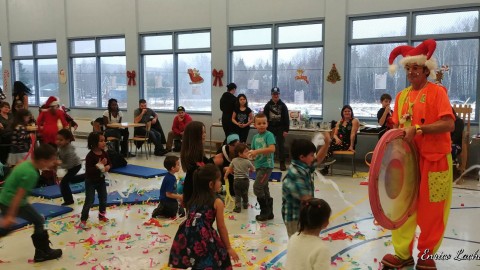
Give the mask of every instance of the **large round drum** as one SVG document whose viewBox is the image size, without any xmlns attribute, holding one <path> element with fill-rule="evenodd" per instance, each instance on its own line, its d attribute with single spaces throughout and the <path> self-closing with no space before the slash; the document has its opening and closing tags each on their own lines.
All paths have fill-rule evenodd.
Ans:
<svg viewBox="0 0 480 270">
<path fill-rule="evenodd" d="M 371 208 L 374 216 L 379 225 L 387 229 L 396 229 L 405 223 L 407 219 L 415 210 L 417 201 L 420 179 L 420 174 L 418 164 L 418 156 L 414 144 L 404 140 L 404 130 L 394 129 L 385 133 L 377 144 L 374 151 L 369 173 L 369 196 Z"/>
</svg>

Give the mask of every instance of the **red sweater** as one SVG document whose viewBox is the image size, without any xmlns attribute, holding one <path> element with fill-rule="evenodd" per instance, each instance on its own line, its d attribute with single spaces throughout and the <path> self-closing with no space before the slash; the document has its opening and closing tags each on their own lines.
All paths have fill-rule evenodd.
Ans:
<svg viewBox="0 0 480 270">
<path fill-rule="evenodd" d="M 177 116 L 175 116 L 172 126 L 172 130 L 175 134 L 176 135 L 181 135 L 181 133 L 185 130 L 185 126 L 192 121 L 192 119 L 189 114 L 185 113 L 183 121 L 179 120 L 178 114 Z"/>
<path fill-rule="evenodd" d="M 49 143 L 56 144 L 56 137 L 58 130 L 57 121 L 60 120 L 64 129 L 68 126 L 68 123 L 66 122 L 64 112 L 60 110 L 56 110 L 55 114 L 53 114 L 48 110 L 42 110 L 37 120 L 37 124 L 39 127 L 42 134 L 43 139 L 43 143 Z"/>
</svg>

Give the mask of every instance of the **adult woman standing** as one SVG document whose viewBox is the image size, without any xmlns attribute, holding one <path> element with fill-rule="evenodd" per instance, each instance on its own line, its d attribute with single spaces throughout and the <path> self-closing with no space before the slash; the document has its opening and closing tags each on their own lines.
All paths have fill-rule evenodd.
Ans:
<svg viewBox="0 0 480 270">
<path fill-rule="evenodd" d="M 12 97 L 13 97 L 12 108 L 12 113 L 15 113 L 20 106 L 21 103 L 22 107 L 22 108 L 28 110 L 29 105 L 28 102 L 28 96 L 32 95 L 32 92 L 23 82 L 19 81 L 15 81 L 14 83 Z"/>
<path fill-rule="evenodd" d="M 235 108 L 236 100 L 235 93 L 237 87 L 235 83 L 229 83 L 227 86 L 227 90 L 222 96 L 220 100 L 220 108 L 222 112 L 222 124 L 225 135 L 225 139 L 229 135 L 236 132 L 236 127 L 232 121 L 232 116 Z"/>
</svg>

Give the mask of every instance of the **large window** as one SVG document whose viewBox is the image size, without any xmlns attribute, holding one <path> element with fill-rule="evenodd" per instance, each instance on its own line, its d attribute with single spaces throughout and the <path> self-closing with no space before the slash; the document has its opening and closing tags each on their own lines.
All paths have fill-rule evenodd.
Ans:
<svg viewBox="0 0 480 270">
<path fill-rule="evenodd" d="M 70 87 L 73 91 L 73 97 L 72 104 L 77 107 L 107 107 L 108 99 L 113 98 L 117 99 L 120 108 L 127 108 L 127 84 L 125 46 L 125 39 L 122 37 L 111 37 L 109 38 L 95 38 L 70 41 L 70 47 L 71 69 L 73 77 Z"/>
<path fill-rule="evenodd" d="M 322 116 L 323 82 L 323 22 L 306 22 L 292 24 L 279 24 L 262 26 L 235 28 L 230 28 L 231 40 L 230 48 L 231 58 L 232 81 L 237 84 L 237 94 L 242 93 L 246 94 L 251 108 L 256 112 L 260 111 L 271 98 L 270 90 L 274 86 L 279 86 L 281 94 L 281 98 L 287 105 L 290 110 L 300 110 L 311 115 Z"/>
<path fill-rule="evenodd" d="M 33 95 L 29 96 L 29 104 L 34 105 L 41 105 L 47 100 L 49 96 L 54 96 L 58 97 L 59 93 L 57 54 L 57 47 L 56 42 L 31 42 L 27 43 L 12 44 L 12 58 L 14 66 L 14 77 L 16 81 L 21 81 L 27 85 L 32 91 Z"/>
<path fill-rule="evenodd" d="M 382 17 L 368 18 L 350 18 L 349 55 L 349 68 L 347 90 L 347 101 L 353 108 L 356 116 L 368 118 L 375 117 L 380 105 L 379 99 L 382 93 L 389 93 L 394 99 L 397 92 L 409 85 L 404 71 L 398 63 L 400 56 L 396 59 L 395 63 L 398 67 L 396 74 L 391 77 L 388 73 L 388 57 L 393 48 L 406 44 L 416 46 L 425 39 L 433 38 L 438 42 L 434 55 L 440 68 L 436 72 L 443 72 L 442 84 L 448 89 L 451 104 L 471 104 L 474 109 L 474 118 L 478 121 L 476 104 L 480 96 L 477 95 L 479 84 L 478 74 L 480 43 L 479 18 L 480 8 L 472 9 L 450 10 L 449 13 L 432 11 L 415 12 Z"/>
<path fill-rule="evenodd" d="M 212 90 L 211 72 L 210 32 L 204 31 L 186 32 L 142 35 L 141 39 L 142 83 L 142 95 L 147 101 L 149 107 L 155 109 L 160 110 L 173 111 L 178 106 L 184 106 L 188 111 L 207 112 L 211 112 L 211 88 Z"/>
</svg>

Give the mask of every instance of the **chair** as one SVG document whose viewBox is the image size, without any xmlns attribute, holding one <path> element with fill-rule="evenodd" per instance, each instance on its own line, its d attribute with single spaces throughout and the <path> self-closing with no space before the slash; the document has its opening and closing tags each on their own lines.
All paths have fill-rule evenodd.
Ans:
<svg viewBox="0 0 480 270">
<path fill-rule="evenodd" d="M 470 121 L 472 110 L 471 105 L 462 105 L 454 104 L 453 108 L 459 117 L 464 121 L 465 127 L 463 132 L 462 141 L 462 150 L 460 154 L 460 164 L 459 169 L 461 174 L 466 171 L 468 152 L 468 148 L 470 137 Z"/>
<path fill-rule="evenodd" d="M 134 136 L 133 138 L 129 139 L 130 144 L 130 148 L 129 146 L 130 150 L 132 146 L 132 141 L 135 145 L 137 143 L 141 143 L 140 149 L 141 147 L 141 151 L 143 154 L 143 148 L 145 148 L 145 151 L 147 159 L 148 161 L 148 157 L 151 151 L 151 144 L 149 140 L 149 135 L 151 128 L 151 121 L 150 121 L 146 123 L 146 131 L 144 135 L 142 136 Z M 136 145 L 135 150 L 136 148 L 135 155 L 136 155 L 138 151 L 138 147 Z"/>
<path fill-rule="evenodd" d="M 346 150 L 344 151 L 333 151 L 333 155 L 340 155 L 349 156 L 351 157 L 352 167 L 351 166 L 352 173 L 352 177 L 353 177 L 356 171 L 355 162 L 355 152 L 350 151 Z M 331 168 L 330 175 L 334 174 L 333 173 L 333 166 L 335 164 L 333 164 L 331 165 L 330 166 L 330 170 Z"/>
</svg>

